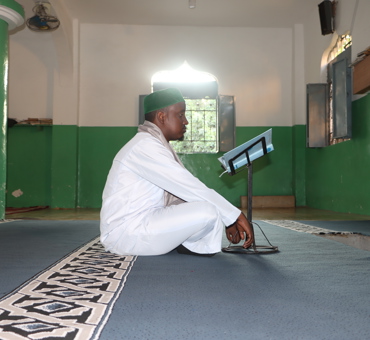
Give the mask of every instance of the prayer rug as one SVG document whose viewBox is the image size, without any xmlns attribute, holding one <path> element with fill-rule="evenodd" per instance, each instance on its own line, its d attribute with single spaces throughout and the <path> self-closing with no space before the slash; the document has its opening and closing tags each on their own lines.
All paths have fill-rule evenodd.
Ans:
<svg viewBox="0 0 370 340">
<path fill-rule="evenodd" d="M 114 305 L 124 286 L 128 275 L 136 259 L 136 256 L 120 256 L 106 252 L 97 237 L 40 273 L 0 300 L 0 338 L 4 340 L 31 339 L 54 340 L 58 339 L 73 340 L 81 340 L 98 339 L 103 327 L 107 321 Z"/>
</svg>

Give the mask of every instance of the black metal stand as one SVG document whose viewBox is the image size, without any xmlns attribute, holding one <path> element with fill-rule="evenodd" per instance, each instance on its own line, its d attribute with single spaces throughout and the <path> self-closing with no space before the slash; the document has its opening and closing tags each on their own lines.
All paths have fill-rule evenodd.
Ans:
<svg viewBox="0 0 370 340">
<path fill-rule="evenodd" d="M 247 218 L 251 225 L 253 234 L 254 240 L 250 248 L 246 249 L 241 246 L 231 246 L 231 242 L 228 247 L 222 248 L 223 252 L 231 253 L 248 254 L 266 254 L 275 253 L 279 251 L 277 246 L 273 246 L 269 241 L 264 233 L 258 224 L 252 221 L 252 205 L 253 187 L 252 189 L 253 181 L 253 166 L 249 156 L 249 151 L 252 147 L 261 142 L 264 155 L 267 153 L 266 146 L 265 138 L 263 137 L 251 146 L 235 157 L 229 161 L 229 165 L 231 170 L 231 176 L 236 174 L 233 162 L 245 152 L 247 160 L 248 178 L 247 199 L 248 203 L 247 212 Z M 253 223 L 258 226 L 269 245 L 256 245 Z"/>
</svg>

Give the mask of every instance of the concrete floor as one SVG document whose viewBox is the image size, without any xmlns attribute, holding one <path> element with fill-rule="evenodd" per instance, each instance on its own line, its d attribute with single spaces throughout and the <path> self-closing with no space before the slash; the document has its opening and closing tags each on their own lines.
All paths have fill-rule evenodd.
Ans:
<svg viewBox="0 0 370 340">
<path fill-rule="evenodd" d="M 353 220 L 369 220 L 370 216 L 364 215 L 341 213 L 304 207 L 299 207 L 295 208 L 273 208 L 253 209 L 252 214 L 252 219 L 255 220 L 328 220 L 334 221 L 339 220 L 345 221 Z M 39 210 L 14 214 L 6 214 L 5 219 L 31 219 L 54 220 L 99 220 L 100 209 L 43 209 Z M 244 211 L 245 215 L 248 212 Z"/>
</svg>

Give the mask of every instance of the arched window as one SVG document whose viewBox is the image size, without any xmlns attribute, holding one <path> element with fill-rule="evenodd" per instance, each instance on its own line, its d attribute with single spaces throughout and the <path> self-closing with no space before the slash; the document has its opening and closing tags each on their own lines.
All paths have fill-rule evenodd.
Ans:
<svg viewBox="0 0 370 340">
<path fill-rule="evenodd" d="M 171 71 L 160 71 L 154 74 L 152 78 L 152 91 L 155 91 L 171 87 L 178 88 L 184 96 L 186 103 L 186 116 L 189 123 L 187 127 L 187 131 L 185 135 L 184 141 L 170 141 L 176 152 L 189 154 L 196 153 L 216 153 L 220 151 L 228 151 L 235 147 L 235 121 L 234 96 L 220 96 L 218 93 L 218 82 L 215 76 L 205 72 L 196 71 L 185 61 L 182 66 L 175 70 Z M 139 124 L 144 120 L 142 112 L 139 118 Z M 141 96 L 141 102 L 145 96 Z"/>
<path fill-rule="evenodd" d="M 323 147 L 339 143 L 350 139 L 352 131 L 352 117 L 351 113 L 352 107 L 352 85 L 350 61 L 351 61 L 351 36 L 347 34 L 339 37 L 333 46 L 327 49 L 322 58 L 322 70 L 326 72 L 326 83 L 307 84 L 307 147 Z"/>
<path fill-rule="evenodd" d="M 174 150 L 179 153 L 218 153 L 218 119 L 217 106 L 218 84 L 216 78 L 209 73 L 197 71 L 190 67 L 186 60 L 181 67 L 172 71 L 161 71 L 156 73 L 152 78 L 152 89 L 155 91 L 169 87 L 175 87 L 179 89 L 185 98 L 186 104 L 186 116 L 189 123 L 187 127 L 187 131 L 185 135 L 184 141 L 171 141 Z"/>
<path fill-rule="evenodd" d="M 329 145 L 336 144 L 351 139 L 351 98 L 352 91 L 350 62 L 351 60 L 351 53 L 352 39 L 350 35 L 346 34 L 338 37 L 336 42 L 328 54 L 327 76 L 327 80 L 329 87 Z"/>
</svg>

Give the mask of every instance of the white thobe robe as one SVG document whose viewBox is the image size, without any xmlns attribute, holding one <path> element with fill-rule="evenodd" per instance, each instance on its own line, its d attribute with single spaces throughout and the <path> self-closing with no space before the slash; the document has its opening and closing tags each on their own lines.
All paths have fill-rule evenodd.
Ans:
<svg viewBox="0 0 370 340">
<path fill-rule="evenodd" d="M 103 202 L 101 212 L 101 241 L 107 251 L 123 255 L 158 255 L 167 253 L 182 244 L 191 251 L 199 253 L 215 253 L 221 251 L 221 241 L 224 227 L 234 223 L 241 212 L 218 193 L 206 186 L 175 160 L 170 150 L 158 139 L 146 132 L 140 132 L 120 150 L 114 159 L 103 193 Z M 165 191 L 170 193 L 182 199 L 185 203 L 165 207 L 164 200 Z"/>
</svg>

